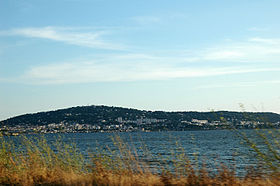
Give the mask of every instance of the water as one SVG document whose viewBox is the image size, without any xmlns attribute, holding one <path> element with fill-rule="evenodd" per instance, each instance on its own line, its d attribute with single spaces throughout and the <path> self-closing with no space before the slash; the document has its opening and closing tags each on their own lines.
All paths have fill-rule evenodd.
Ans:
<svg viewBox="0 0 280 186">
<path fill-rule="evenodd" d="M 100 150 L 117 150 L 118 148 L 113 142 L 112 137 L 120 136 L 122 140 L 130 146 L 132 151 L 136 151 L 140 160 L 146 163 L 151 169 L 156 168 L 160 165 L 171 168 L 172 170 L 172 160 L 177 159 L 176 155 L 182 154 L 183 151 L 193 163 L 194 166 L 202 166 L 203 163 L 210 171 L 216 172 L 221 163 L 230 168 L 234 168 L 238 175 L 244 175 L 247 171 L 248 168 L 257 167 L 258 161 L 252 149 L 248 147 L 248 145 L 241 144 L 242 140 L 236 136 L 236 132 L 228 130 L 211 130 L 209 131 L 183 131 L 161 132 L 142 132 L 120 133 L 77 133 L 61 134 L 63 141 L 68 143 L 73 142 L 76 144 L 80 152 L 85 155 L 86 158 L 89 158 L 89 152 L 95 152 L 97 147 Z M 249 138 L 256 140 L 259 146 L 263 148 L 264 144 L 260 139 L 256 137 L 254 130 L 243 130 Z M 47 134 L 45 138 L 50 142 L 57 138 L 58 134 Z"/>
</svg>

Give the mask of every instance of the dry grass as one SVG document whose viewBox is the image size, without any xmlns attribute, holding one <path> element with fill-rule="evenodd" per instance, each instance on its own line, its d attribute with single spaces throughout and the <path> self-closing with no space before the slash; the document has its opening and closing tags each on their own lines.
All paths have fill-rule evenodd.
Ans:
<svg viewBox="0 0 280 186">
<path fill-rule="evenodd" d="M 153 173 L 140 162 L 136 152 L 119 138 L 115 138 L 115 143 L 118 147 L 118 152 L 119 157 L 114 158 L 110 155 L 117 153 L 112 151 L 109 154 L 98 152 L 92 154 L 92 161 L 86 161 L 73 144 L 66 144 L 59 140 L 52 144 L 48 144 L 44 138 L 28 139 L 24 137 L 21 140 L 21 145 L 16 145 L 11 139 L 5 139 L 0 137 L 0 185 L 21 185 L 25 186 L 34 185 L 126 185 L 206 185 L 211 185 L 215 186 L 224 185 L 280 185 L 279 174 L 260 176 L 252 175 L 242 178 L 235 177 L 235 172 L 224 167 L 220 169 L 219 173 L 209 175 L 210 170 L 203 168 L 199 170 L 195 170 L 191 165 L 184 153 L 180 155 L 182 161 L 175 166 L 177 170 L 173 173 L 166 171 L 159 171 L 163 173 Z"/>
</svg>

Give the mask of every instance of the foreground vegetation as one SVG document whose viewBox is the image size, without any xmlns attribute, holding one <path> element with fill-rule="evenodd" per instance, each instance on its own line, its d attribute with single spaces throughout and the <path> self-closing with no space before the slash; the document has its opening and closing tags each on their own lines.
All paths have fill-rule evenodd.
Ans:
<svg viewBox="0 0 280 186">
<path fill-rule="evenodd" d="M 65 143 L 59 138 L 53 143 L 47 142 L 44 137 L 38 136 L 31 139 L 24 136 L 17 138 L 0 137 L 0 185 L 257 185 L 280 185 L 279 172 L 279 130 L 272 130 L 264 133 L 257 130 L 257 134 L 266 146 L 267 151 L 260 151 L 258 145 L 243 133 L 237 133 L 255 152 L 257 157 L 259 157 L 263 167 L 271 171 L 261 172 L 248 172 L 247 176 L 241 177 L 237 177 L 235 171 L 219 164 L 219 171 L 214 173 L 202 166 L 198 167 L 195 162 L 190 162 L 183 148 L 180 154 L 174 154 L 172 161 L 173 165 L 172 171 L 163 166 L 158 166 L 156 171 L 149 168 L 138 157 L 137 152 L 134 148 L 127 144 L 118 136 L 112 139 L 118 150 L 107 149 L 106 151 L 97 149 L 93 152 L 89 154 L 90 158 L 85 158 L 79 151 L 74 144 Z M 268 139 L 267 134 L 273 137 L 272 140 Z M 143 151 L 148 154 L 148 150 Z"/>
</svg>

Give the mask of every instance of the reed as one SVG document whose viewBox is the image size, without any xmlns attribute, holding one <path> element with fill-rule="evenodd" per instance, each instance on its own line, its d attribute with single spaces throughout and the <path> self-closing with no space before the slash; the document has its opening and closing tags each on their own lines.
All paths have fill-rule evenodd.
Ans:
<svg viewBox="0 0 280 186">
<path fill-rule="evenodd" d="M 279 176 L 280 170 L 280 129 L 276 128 L 274 128 L 272 124 L 266 121 L 270 121 L 266 118 L 258 118 L 258 121 L 261 121 L 267 124 L 267 125 L 271 125 L 271 129 L 261 129 L 257 128 L 253 130 L 251 130 L 253 135 L 249 136 L 244 131 L 235 129 L 233 125 L 231 128 L 237 136 L 240 140 L 241 138 L 241 143 L 246 145 L 248 147 L 253 151 L 253 156 L 259 159 L 259 165 L 264 172 L 269 172 L 278 176 Z M 246 110 L 244 105 L 240 103 L 240 107 L 243 112 L 244 113 L 246 113 L 245 110 Z M 244 117 L 246 119 L 251 122 L 251 118 L 248 115 L 244 114 Z"/>
<path fill-rule="evenodd" d="M 173 153 L 171 159 L 173 163 L 174 171 L 170 171 L 165 167 L 159 165 L 158 171 L 151 171 L 139 158 L 136 149 L 132 146 L 125 142 L 118 135 L 112 138 L 117 150 L 110 149 L 104 150 L 97 149 L 96 151 L 90 153 L 91 161 L 86 160 L 74 144 L 64 143 L 60 137 L 53 143 L 48 142 L 43 136 L 28 138 L 22 135 L 17 142 L 13 139 L 0 137 L 0 185 L 21 185 L 25 186 L 30 185 L 246 185 L 280 185 L 280 181 L 275 170 L 273 175 L 262 177 L 264 176 L 249 175 L 243 178 L 236 177 L 234 171 L 222 165 L 218 173 L 210 175 L 210 171 L 203 167 L 200 168 L 194 167 L 196 163 L 189 160 L 184 149 L 180 149 L 180 145 L 178 142 L 179 153 Z M 145 153 L 149 154 L 148 149 Z"/>
</svg>

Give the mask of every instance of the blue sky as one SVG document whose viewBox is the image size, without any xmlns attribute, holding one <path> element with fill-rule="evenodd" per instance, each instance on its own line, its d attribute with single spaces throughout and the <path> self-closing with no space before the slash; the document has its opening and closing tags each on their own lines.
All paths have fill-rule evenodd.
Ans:
<svg viewBox="0 0 280 186">
<path fill-rule="evenodd" d="M 239 112 L 241 102 L 247 111 L 270 111 L 280 113 L 280 23 L 279 1 L 267 0 L 204 1 L 200 0 L 193 1 L 147 0 L 136 1 L 92 0 L 8 0 L 0 0 L 0 120 L 21 114 L 69 107 L 81 105 L 109 105 L 151 110 L 184 111 L 234 110 Z"/>
</svg>

